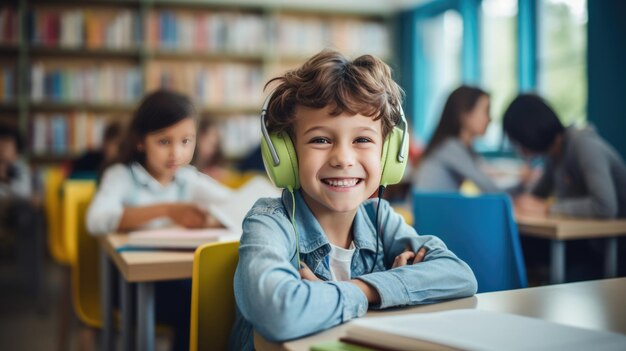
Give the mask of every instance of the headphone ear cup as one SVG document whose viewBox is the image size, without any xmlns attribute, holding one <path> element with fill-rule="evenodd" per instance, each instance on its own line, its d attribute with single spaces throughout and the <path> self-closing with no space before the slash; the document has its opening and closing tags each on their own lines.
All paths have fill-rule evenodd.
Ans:
<svg viewBox="0 0 626 351">
<path fill-rule="evenodd" d="M 281 188 L 285 188 L 298 189 L 300 186 L 299 182 L 297 157 L 293 143 L 287 133 L 270 133 L 269 136 L 279 158 L 279 164 L 274 166 L 272 155 L 266 139 L 262 137 L 261 147 L 263 162 L 268 176 L 275 186 Z"/>
<path fill-rule="evenodd" d="M 381 164 L 382 166 L 381 185 L 385 186 L 399 183 L 403 176 L 408 160 L 408 137 L 405 138 L 404 143 L 402 143 L 403 130 L 397 127 L 394 127 L 387 137 L 383 145 Z M 405 155 L 403 161 L 397 160 L 401 150 L 403 155 Z"/>
</svg>

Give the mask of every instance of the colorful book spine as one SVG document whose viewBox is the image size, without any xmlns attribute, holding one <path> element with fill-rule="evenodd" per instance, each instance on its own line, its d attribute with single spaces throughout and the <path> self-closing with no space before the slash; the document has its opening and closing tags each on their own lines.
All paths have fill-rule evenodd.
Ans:
<svg viewBox="0 0 626 351">
<path fill-rule="evenodd" d="M 141 34 L 138 30 L 140 21 L 137 11 L 126 9 L 100 9 L 96 10 L 82 9 L 32 9 L 27 15 L 28 38 L 33 46 L 68 48 L 105 49 L 118 50 L 136 49 L 141 41 Z"/>
<path fill-rule="evenodd" d="M 65 113 L 38 113 L 33 116 L 31 120 L 30 133 L 30 147 L 34 155 L 43 155 L 54 154 L 64 156 L 76 155 L 88 150 L 98 149 L 102 146 L 104 133 L 108 121 L 114 119 L 119 119 L 120 116 L 114 117 L 109 114 L 97 114 L 81 111 L 73 111 Z"/>
</svg>

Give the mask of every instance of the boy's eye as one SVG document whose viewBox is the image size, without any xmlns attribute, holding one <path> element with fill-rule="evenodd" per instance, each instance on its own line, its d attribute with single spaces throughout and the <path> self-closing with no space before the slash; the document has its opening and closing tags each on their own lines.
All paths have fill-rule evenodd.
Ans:
<svg viewBox="0 0 626 351">
<path fill-rule="evenodd" d="M 310 140 L 310 143 L 319 144 L 329 144 L 330 142 L 331 141 L 327 138 L 323 137 L 317 137 Z"/>
<path fill-rule="evenodd" d="M 355 143 L 368 143 L 372 142 L 372 139 L 365 137 L 359 137 L 355 139 Z"/>
</svg>

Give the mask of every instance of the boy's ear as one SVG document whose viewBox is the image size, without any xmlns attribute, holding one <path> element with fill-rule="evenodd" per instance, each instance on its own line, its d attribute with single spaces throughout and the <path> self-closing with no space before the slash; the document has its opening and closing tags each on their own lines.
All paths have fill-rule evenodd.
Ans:
<svg viewBox="0 0 626 351">
<path fill-rule="evenodd" d="M 281 133 L 269 133 L 269 142 L 271 142 L 275 150 L 279 160 L 279 164 L 274 164 L 268 141 L 265 137 L 262 140 L 261 147 L 263 162 L 265 166 L 268 176 L 276 187 L 290 189 L 294 190 L 300 188 L 298 164 L 298 161 L 294 145 L 288 133 L 283 132 Z"/>
</svg>

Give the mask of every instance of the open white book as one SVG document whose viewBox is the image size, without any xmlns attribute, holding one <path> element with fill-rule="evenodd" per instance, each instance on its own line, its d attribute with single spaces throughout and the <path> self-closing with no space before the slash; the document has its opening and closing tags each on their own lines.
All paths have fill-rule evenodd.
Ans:
<svg viewBox="0 0 626 351">
<path fill-rule="evenodd" d="M 247 182 L 233 193 L 228 199 L 222 202 L 209 204 L 207 208 L 210 214 L 214 216 L 224 227 L 235 233 L 241 234 L 242 230 L 242 224 L 245 217 L 248 212 L 257 200 L 264 197 L 279 197 L 281 194 L 281 190 L 277 188 L 266 178 L 262 176 L 256 176 Z"/>
<path fill-rule="evenodd" d="M 348 326 L 345 341 L 386 350 L 538 350 L 554 351 L 559 350 L 626 350 L 626 335 L 605 331 L 587 329 L 559 324 L 539 319 L 517 315 L 471 309 L 462 309 L 439 312 L 410 314 L 397 316 L 366 318 L 351 322 Z"/>
<path fill-rule="evenodd" d="M 127 246 L 131 247 L 150 248 L 193 249 L 203 244 L 213 242 L 238 240 L 241 235 L 224 228 L 196 229 L 177 228 L 155 229 L 129 232 Z"/>
<path fill-rule="evenodd" d="M 190 229 L 180 228 L 152 229 L 129 232 L 127 246 L 132 247 L 169 248 L 187 248 L 191 249 L 205 243 L 219 241 L 238 240 L 242 232 L 242 223 L 247 213 L 258 199 L 264 197 L 278 197 L 281 193 L 280 189 L 276 188 L 265 177 L 259 176 L 253 178 L 240 188 L 232 193 L 228 199 L 217 204 L 211 204 L 206 207 L 209 213 L 214 216 L 225 228 Z"/>
</svg>

